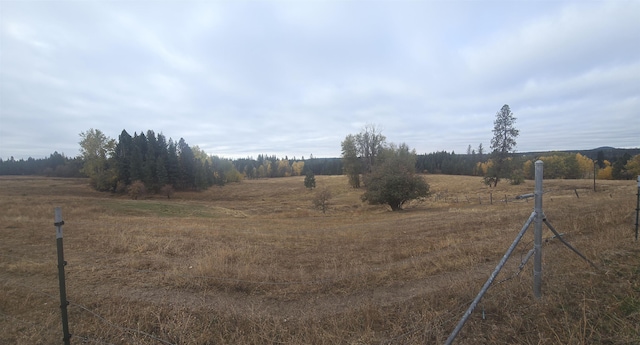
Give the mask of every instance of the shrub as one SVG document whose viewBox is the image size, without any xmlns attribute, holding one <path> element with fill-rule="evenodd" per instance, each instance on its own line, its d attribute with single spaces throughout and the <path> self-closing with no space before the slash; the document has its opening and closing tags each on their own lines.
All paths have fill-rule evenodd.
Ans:
<svg viewBox="0 0 640 345">
<path fill-rule="evenodd" d="M 143 182 L 139 180 L 135 180 L 128 188 L 128 193 L 131 198 L 135 200 L 136 200 L 140 197 L 145 195 L 146 194 L 146 190 L 145 186 Z"/>
<path fill-rule="evenodd" d="M 161 191 L 162 195 L 166 195 L 168 199 L 171 199 L 171 197 L 174 193 L 175 191 L 172 185 L 168 184 L 165 184 L 161 189 Z"/>
<path fill-rule="evenodd" d="M 314 203 L 315 208 L 320 209 L 323 213 L 324 214 L 328 208 L 329 202 L 332 196 L 331 191 L 327 188 L 325 188 L 317 192 L 313 200 L 313 205 Z"/>
</svg>

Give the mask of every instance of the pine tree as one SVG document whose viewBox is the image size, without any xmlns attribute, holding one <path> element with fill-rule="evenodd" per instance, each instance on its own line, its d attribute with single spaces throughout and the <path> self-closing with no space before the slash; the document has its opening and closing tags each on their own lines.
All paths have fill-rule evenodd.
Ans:
<svg viewBox="0 0 640 345">
<path fill-rule="evenodd" d="M 115 148 L 114 156 L 117 173 L 117 181 L 125 186 L 131 184 L 130 173 L 131 157 L 133 145 L 132 137 L 128 134 L 126 130 L 122 130 Z"/>
<path fill-rule="evenodd" d="M 178 143 L 179 163 L 180 169 L 179 184 L 181 189 L 192 189 L 196 188 L 195 177 L 196 172 L 195 161 L 195 157 L 192 150 L 182 137 Z"/>
<path fill-rule="evenodd" d="M 485 180 L 488 184 L 492 183 L 495 188 L 500 178 L 509 176 L 510 171 L 508 166 L 510 157 L 516 146 L 516 139 L 520 132 L 514 126 L 516 119 L 506 103 L 497 114 L 496 112 L 496 117 L 493 130 L 494 136 L 491 141 L 492 157 L 493 163 L 492 167 L 487 173 Z"/>
<path fill-rule="evenodd" d="M 159 191 L 159 188 L 163 185 L 159 185 L 157 179 L 157 173 L 156 171 L 157 167 L 156 158 L 157 160 L 156 154 L 157 142 L 155 134 L 152 130 L 148 130 L 146 136 L 147 142 L 145 156 L 145 160 L 143 164 L 143 169 L 144 183 L 148 190 L 155 191 Z"/>
<path fill-rule="evenodd" d="M 166 168 L 167 170 L 168 184 L 172 185 L 175 189 L 179 189 L 180 173 L 180 165 L 179 160 L 176 143 L 170 138 L 168 143 Z"/>
<path fill-rule="evenodd" d="M 314 173 L 310 170 L 308 170 L 304 180 L 304 184 L 306 188 L 311 189 L 312 189 L 316 187 L 316 182 Z"/>
</svg>

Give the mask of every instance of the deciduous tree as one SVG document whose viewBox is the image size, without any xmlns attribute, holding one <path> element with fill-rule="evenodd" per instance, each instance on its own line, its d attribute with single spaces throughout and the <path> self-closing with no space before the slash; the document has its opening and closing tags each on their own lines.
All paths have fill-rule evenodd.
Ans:
<svg viewBox="0 0 640 345">
<path fill-rule="evenodd" d="M 322 210 L 323 214 L 327 211 L 329 204 L 329 202 L 332 196 L 331 191 L 326 187 L 316 192 L 316 193 L 313 200 L 313 203 L 316 208 Z"/>
<path fill-rule="evenodd" d="M 351 187 L 356 188 L 360 188 L 360 175 L 362 172 L 362 164 L 358 156 L 358 151 L 356 139 L 354 135 L 349 134 L 341 144 L 342 148 L 342 155 L 344 172 L 348 177 L 349 183 Z"/>
<path fill-rule="evenodd" d="M 367 201 L 371 204 L 386 204 L 390 206 L 393 211 L 400 210 L 405 203 L 411 200 L 426 197 L 429 193 L 429 186 L 422 176 L 416 174 L 415 169 L 416 156 L 415 151 L 410 151 L 406 143 L 399 146 L 392 145 L 382 150 L 375 165 L 371 173 L 365 176 L 365 183 L 367 190 L 362 197 L 363 201 Z"/>
<path fill-rule="evenodd" d="M 374 124 L 367 124 L 360 133 L 355 136 L 355 139 L 357 146 L 358 153 L 363 161 L 365 173 L 370 173 L 375 165 L 376 158 L 385 147 L 386 138 Z"/>
<path fill-rule="evenodd" d="M 109 164 L 109 159 L 113 156 L 115 147 L 115 141 L 107 136 L 99 130 L 95 129 L 89 129 L 88 131 L 80 133 L 81 140 L 80 143 L 80 150 L 82 158 L 84 162 L 82 172 L 90 178 L 91 185 L 98 190 L 103 191 L 111 189 L 115 186 L 117 174 L 115 168 Z"/>
</svg>

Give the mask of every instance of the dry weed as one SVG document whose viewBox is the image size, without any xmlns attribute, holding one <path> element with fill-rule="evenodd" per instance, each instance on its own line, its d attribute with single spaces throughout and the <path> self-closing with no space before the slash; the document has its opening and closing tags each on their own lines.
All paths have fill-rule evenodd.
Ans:
<svg viewBox="0 0 640 345">
<path fill-rule="evenodd" d="M 0 235 L 0 274 L 2 285 L 0 300 L 0 344 L 57 344 L 62 337 L 60 329 L 53 207 L 63 208 L 70 327 L 76 341 L 118 344 L 405 344 L 443 343 L 532 211 L 533 202 L 514 198 L 533 190 L 531 180 L 520 186 L 503 185 L 489 190 L 477 177 L 426 175 L 436 198 L 410 204 L 403 212 L 390 212 L 384 207 L 361 204 L 360 191 L 349 188 L 343 176 L 316 176 L 318 187 L 332 191 L 331 207 L 325 215 L 311 207 L 314 194 L 305 189 L 302 177 L 245 181 L 199 193 L 176 192 L 170 200 L 160 195 L 138 200 L 91 191 L 83 179 L 0 178 Z M 595 270 L 544 230 L 543 298 L 537 301 L 532 294 L 531 262 L 519 273 L 517 266 L 532 246 L 532 232 L 528 233 L 457 339 L 455 344 L 549 344 L 638 343 L 640 331 L 640 251 L 633 239 L 635 185 L 624 181 L 601 181 L 595 193 L 589 180 L 545 181 L 545 216 L 565 238 L 600 268 Z"/>
</svg>

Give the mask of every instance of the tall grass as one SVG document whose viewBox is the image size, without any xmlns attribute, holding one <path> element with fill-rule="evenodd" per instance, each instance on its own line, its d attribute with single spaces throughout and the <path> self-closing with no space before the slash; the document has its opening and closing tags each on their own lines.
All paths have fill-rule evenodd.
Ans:
<svg viewBox="0 0 640 345">
<path fill-rule="evenodd" d="M 70 327 L 76 342 L 123 344 L 410 344 L 443 343 L 532 211 L 533 202 L 514 200 L 516 195 L 532 192 L 532 182 L 489 190 L 475 177 L 426 175 L 434 195 L 399 212 L 360 203 L 361 190 L 350 189 L 344 177 L 316 177 L 318 188 L 329 188 L 333 196 L 326 214 L 313 209 L 314 193 L 306 190 L 301 177 L 247 181 L 199 193 L 176 193 L 171 200 L 152 196 L 137 201 L 92 191 L 82 179 L 0 178 L 0 236 L 0 330 L 0 344 L 61 344 L 53 206 L 63 207 Z M 545 181 L 544 209 L 547 217 L 564 237 L 600 268 L 594 269 L 545 231 L 543 263 L 543 298 L 537 301 L 532 294 L 531 262 L 520 273 L 516 266 L 532 246 L 532 233 L 528 233 L 457 339 L 456 344 L 631 344 L 640 342 L 640 251 L 633 237 L 635 185 L 624 181 L 601 181 L 598 192 L 590 191 L 591 182 L 585 180 Z M 495 197 L 491 206 L 489 192 Z"/>
</svg>

